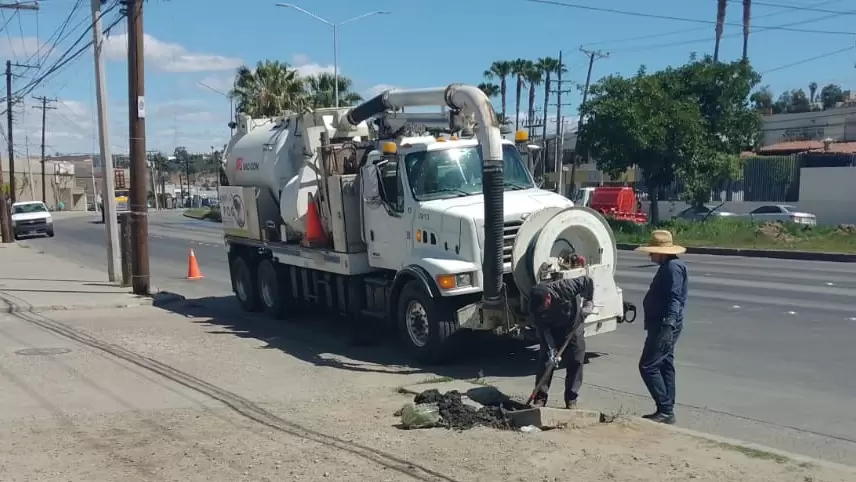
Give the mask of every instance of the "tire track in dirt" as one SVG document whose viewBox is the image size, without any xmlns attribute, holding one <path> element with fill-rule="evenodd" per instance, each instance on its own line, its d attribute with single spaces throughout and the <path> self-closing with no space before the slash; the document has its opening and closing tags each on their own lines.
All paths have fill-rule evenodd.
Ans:
<svg viewBox="0 0 856 482">
<path fill-rule="evenodd" d="M 76 342 L 104 352 L 206 396 L 223 404 L 239 415 L 257 424 L 285 434 L 309 440 L 327 447 L 343 451 L 416 480 L 428 482 L 459 482 L 454 479 L 430 468 L 418 464 L 380 450 L 307 428 L 284 419 L 262 408 L 248 399 L 153 359 L 141 355 L 114 344 L 107 343 L 79 330 L 40 314 L 25 312 L 14 313 L 14 317 Z"/>
</svg>

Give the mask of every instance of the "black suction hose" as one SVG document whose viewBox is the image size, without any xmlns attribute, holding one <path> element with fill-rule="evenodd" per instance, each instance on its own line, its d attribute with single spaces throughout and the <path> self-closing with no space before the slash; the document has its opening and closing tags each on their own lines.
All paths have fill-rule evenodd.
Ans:
<svg viewBox="0 0 856 482">
<path fill-rule="evenodd" d="M 387 110 L 387 92 L 380 94 L 369 100 L 360 104 L 348 112 L 346 117 L 348 122 L 352 125 L 355 126 L 368 119 Z"/>
<path fill-rule="evenodd" d="M 484 289 L 483 293 L 485 304 L 501 304 L 502 294 L 504 219 L 504 182 L 503 161 L 485 161 L 483 169 L 484 223 L 484 258 L 483 263 Z"/>
</svg>

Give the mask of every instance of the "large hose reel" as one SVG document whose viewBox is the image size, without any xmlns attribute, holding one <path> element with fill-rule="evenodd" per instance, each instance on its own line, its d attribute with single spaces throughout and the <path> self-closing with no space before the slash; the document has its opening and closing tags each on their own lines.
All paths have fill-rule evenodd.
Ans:
<svg viewBox="0 0 856 482">
<path fill-rule="evenodd" d="M 537 274 L 543 263 L 569 250 L 573 253 L 585 257 L 589 265 L 608 265 L 614 275 L 617 266 L 618 256 L 614 234 L 607 221 L 600 213 L 589 208 L 575 206 L 570 208 L 551 207 L 545 208 L 530 215 L 524 222 L 517 233 L 512 250 L 512 271 L 515 282 L 520 292 L 527 298 L 532 288 L 538 283 Z"/>
</svg>

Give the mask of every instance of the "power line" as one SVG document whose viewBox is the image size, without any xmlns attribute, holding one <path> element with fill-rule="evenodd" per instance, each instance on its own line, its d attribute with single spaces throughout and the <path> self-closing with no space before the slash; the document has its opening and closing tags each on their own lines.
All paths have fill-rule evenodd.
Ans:
<svg viewBox="0 0 856 482">
<path fill-rule="evenodd" d="M 616 9 L 560 2 L 553 0 L 525 0 L 532 3 L 539 3 L 578 9 L 629 16 L 640 18 L 646 18 L 712 25 L 718 23 L 715 21 L 678 17 L 666 15 L 652 14 L 620 10 Z M 851 31 L 836 31 L 805 29 L 769 26 L 758 26 L 757 28 L 771 29 L 801 33 L 809 33 L 831 35 L 843 35 L 852 36 L 856 35 Z M 742 27 L 742 23 L 725 22 L 721 25 Z"/>
<path fill-rule="evenodd" d="M 648 51 L 663 48 L 669 48 L 710 42 L 710 36 L 707 36 L 680 42 L 672 42 L 644 45 L 636 47 L 617 50 L 620 53 L 627 53 L 643 51 Z M 756 33 L 761 33 L 773 30 L 781 30 L 781 27 L 787 27 L 793 25 L 804 25 L 810 23 L 825 21 L 833 18 L 837 18 L 838 14 L 831 14 L 821 17 L 817 17 L 810 19 L 803 19 L 781 25 L 777 27 L 752 27 L 752 31 Z M 722 35 L 722 39 L 742 36 L 742 33 L 733 33 L 735 34 Z"/>
<path fill-rule="evenodd" d="M 752 1 L 752 6 L 762 6 L 801 11 L 807 12 L 830 13 L 840 15 L 854 15 L 854 12 L 849 12 L 825 9 L 822 9 L 810 6 L 804 6 L 780 4 L 775 4 L 763 2 Z"/>
<path fill-rule="evenodd" d="M 707 29 L 697 27 L 684 29 L 661 33 L 641 35 L 643 36 L 626 37 L 619 39 L 585 43 L 584 46 L 591 46 L 617 43 L 621 43 L 665 37 L 687 33 L 691 33 L 704 31 Z M 766 18 L 783 15 L 792 14 L 791 10 L 783 12 L 774 12 L 761 15 L 753 16 L 752 21 L 762 18 Z M 832 3 L 838 3 L 843 0 L 826 0 L 813 4 L 815 6 L 820 6 Z M 778 26 L 790 26 L 796 24 L 806 24 L 821 20 L 809 20 L 801 20 L 797 23 L 780 25 Z M 828 15 L 821 18 L 827 20 Z"/>
<path fill-rule="evenodd" d="M 829 57 L 852 50 L 856 47 L 856 46 L 850 46 L 845 48 L 811 57 L 800 60 L 777 67 L 761 72 L 762 75 L 793 67 L 824 58 Z"/>
</svg>

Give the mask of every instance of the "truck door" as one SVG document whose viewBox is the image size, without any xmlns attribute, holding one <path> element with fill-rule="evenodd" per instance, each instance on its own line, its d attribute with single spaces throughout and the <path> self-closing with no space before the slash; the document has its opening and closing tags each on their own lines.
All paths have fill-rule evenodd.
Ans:
<svg viewBox="0 0 856 482">
<path fill-rule="evenodd" d="M 364 166 L 361 174 L 363 199 L 363 226 L 370 267 L 398 270 L 402 267 L 408 246 L 407 235 L 410 230 L 410 223 L 404 214 L 404 192 L 402 178 L 399 171 L 400 163 L 397 156 L 385 158 L 374 163 L 368 163 Z"/>
</svg>

